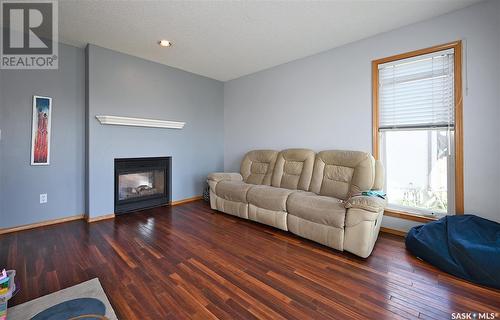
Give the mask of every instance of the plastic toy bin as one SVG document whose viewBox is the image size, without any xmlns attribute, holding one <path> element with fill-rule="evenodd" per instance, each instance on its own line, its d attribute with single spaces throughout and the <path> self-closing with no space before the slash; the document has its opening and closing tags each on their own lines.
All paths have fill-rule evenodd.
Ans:
<svg viewBox="0 0 500 320">
<path fill-rule="evenodd" d="M 12 296 L 12 295 L 15 291 L 15 283 L 14 279 L 16 274 L 15 270 L 9 270 L 7 271 L 8 281 L 8 290 L 5 294 L 0 294 L 0 320 L 6 320 L 7 318 L 7 307 L 8 301 Z"/>
</svg>

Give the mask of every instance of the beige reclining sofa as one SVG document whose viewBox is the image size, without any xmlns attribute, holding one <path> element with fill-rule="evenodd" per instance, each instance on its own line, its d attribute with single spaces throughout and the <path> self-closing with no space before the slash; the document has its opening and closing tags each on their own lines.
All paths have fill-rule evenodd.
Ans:
<svg viewBox="0 0 500 320">
<path fill-rule="evenodd" d="M 386 201 L 380 198 L 358 195 L 363 191 L 383 188 L 383 169 L 381 164 L 368 153 L 355 151 L 340 151 L 336 150 L 316 152 L 306 149 L 289 149 L 278 152 L 273 150 L 256 150 L 248 152 L 242 160 L 240 173 L 212 173 L 207 177 L 210 188 L 210 204 L 212 209 L 279 228 L 338 250 L 345 250 L 365 258 L 371 253 L 378 235 Z"/>
</svg>

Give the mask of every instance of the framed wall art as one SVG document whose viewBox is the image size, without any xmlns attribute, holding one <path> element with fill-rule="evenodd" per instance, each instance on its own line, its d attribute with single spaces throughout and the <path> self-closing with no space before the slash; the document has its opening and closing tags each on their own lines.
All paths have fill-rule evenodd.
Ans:
<svg viewBox="0 0 500 320">
<path fill-rule="evenodd" d="M 32 134 L 31 165 L 50 165 L 50 143 L 51 125 L 52 103 L 52 98 L 41 96 L 33 96 Z"/>
</svg>

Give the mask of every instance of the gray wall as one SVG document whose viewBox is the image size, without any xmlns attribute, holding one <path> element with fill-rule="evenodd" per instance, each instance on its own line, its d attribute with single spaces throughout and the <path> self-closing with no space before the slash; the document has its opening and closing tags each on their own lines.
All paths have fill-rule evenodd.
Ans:
<svg viewBox="0 0 500 320">
<path fill-rule="evenodd" d="M 305 147 L 317 150 L 328 149 L 349 149 L 371 151 L 372 147 L 371 60 L 461 39 L 466 40 L 466 59 L 463 66 L 467 68 L 468 90 L 464 90 L 465 210 L 493 220 L 500 221 L 500 198 L 497 184 L 500 179 L 500 136 L 497 131 L 500 117 L 500 1 L 488 1 L 430 20 L 386 33 L 224 83 L 224 117 L 225 131 L 224 166 L 226 171 L 238 170 L 240 160 L 246 151 L 257 148 L 272 148 Z M 410 225 L 389 217 L 383 219 L 386 226 L 407 229 Z"/>
<path fill-rule="evenodd" d="M 2 83 L 3 75 L 3 70 L 0 69 L 0 222 L 0 228 L 2 227 L 3 223 L 5 220 L 3 213 L 2 206 L 3 208 L 3 194 L 2 185 L 1 181 L 3 180 L 3 171 L 2 166 L 3 160 L 2 155 L 3 151 L 2 134 L 1 136 L 3 125 L 3 108 L 4 110 L 3 101 L 3 87 Z"/>
<path fill-rule="evenodd" d="M 207 173 L 223 169 L 223 83 L 218 81 L 92 45 L 88 45 L 88 52 L 88 146 L 87 160 L 88 164 L 88 213 L 92 217 L 108 214 L 114 212 L 114 159 L 128 157 L 172 156 L 172 198 L 176 200 L 201 195 Z M 112 115 L 186 121 L 186 125 L 182 130 L 101 125 L 96 119 L 95 115 Z"/>
<path fill-rule="evenodd" d="M 437 18 L 380 35 L 222 84 L 217 81 L 90 45 L 88 68 L 84 68 L 84 50 L 60 44 L 59 70 L 37 71 L 0 71 L 0 128 L 2 132 L 0 143 L 0 228 L 16 226 L 88 212 L 94 217 L 113 212 L 113 158 L 118 157 L 173 155 L 173 200 L 200 195 L 207 172 L 223 169 L 236 170 L 245 151 L 256 148 L 308 147 L 318 150 L 329 148 L 371 150 L 371 79 L 370 62 L 374 59 L 459 39 L 467 40 L 466 60 L 468 88 L 464 97 L 465 201 L 466 210 L 494 220 L 500 221 L 500 199 L 496 185 L 500 178 L 500 136 L 497 132 L 500 109 L 500 1 L 489 1 Z M 34 94 L 53 96 L 51 166 L 30 167 L 30 158 L 32 98 Z M 179 130 L 101 126 L 95 118 L 96 113 L 178 120 L 187 122 L 185 129 Z M 85 72 L 89 72 L 88 107 L 85 114 Z M 88 192 L 85 192 L 85 144 L 87 144 Z M 385 217 L 384 225 L 400 227 L 402 222 Z M 48 204 L 39 205 L 39 193 L 48 193 Z M 89 128 L 85 135 L 85 122 Z"/>
<path fill-rule="evenodd" d="M 3 165 L 2 167 L 3 160 L 2 153 L 3 155 L 3 150 L 2 131 L 4 118 L 3 113 L 4 106 L 3 105 L 3 87 L 2 83 L 3 75 L 3 70 L 0 69 L 0 229 L 3 225 L 5 220 L 3 213 L 3 187 L 1 182 L 3 179 Z"/>
<path fill-rule="evenodd" d="M 206 173 L 223 169 L 223 84 L 220 82 L 94 46 L 89 46 L 89 60 L 86 66 L 84 50 L 60 44 L 59 70 L 30 71 L 0 70 L 0 128 L 2 132 L 0 143 L 0 229 L 86 213 L 93 217 L 113 212 L 113 161 L 114 157 L 173 156 L 173 200 L 201 195 Z M 30 165 L 32 98 L 35 94 L 53 97 L 51 152 L 51 165 L 34 167 Z M 181 130 L 101 126 L 95 118 L 95 114 L 104 114 L 178 120 L 187 122 L 185 129 Z M 39 204 L 39 193 L 48 193 L 48 204 Z M 90 85 L 86 86 L 86 71 Z"/>
<path fill-rule="evenodd" d="M 0 143 L 0 228 L 22 225 L 84 213 L 84 87 L 84 50 L 60 44 L 59 49 L 59 70 L 0 70 L 0 128 L 2 132 Z M 53 104 L 50 166 L 30 166 L 32 111 L 32 95 L 45 95 L 53 98 Z M 39 197 L 41 193 L 48 193 L 48 203 L 39 205 Z"/>
</svg>

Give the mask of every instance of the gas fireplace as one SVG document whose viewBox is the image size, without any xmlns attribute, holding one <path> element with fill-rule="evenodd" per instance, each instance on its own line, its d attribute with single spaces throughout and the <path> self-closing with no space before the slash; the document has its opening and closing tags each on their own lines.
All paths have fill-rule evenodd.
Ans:
<svg viewBox="0 0 500 320">
<path fill-rule="evenodd" d="M 118 214 L 136 211 L 143 209 L 166 205 L 169 205 L 171 201 L 171 157 L 156 157 L 154 158 L 137 158 L 115 159 L 115 213 Z"/>
</svg>

